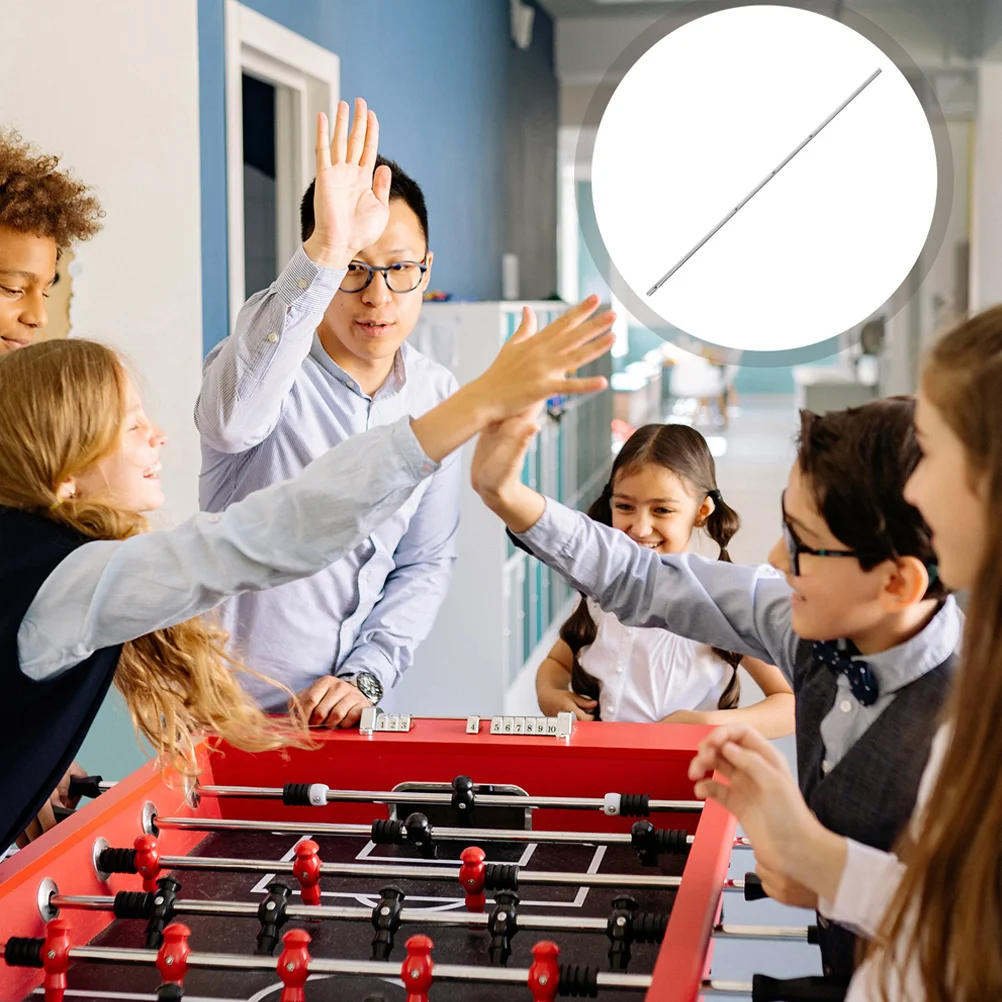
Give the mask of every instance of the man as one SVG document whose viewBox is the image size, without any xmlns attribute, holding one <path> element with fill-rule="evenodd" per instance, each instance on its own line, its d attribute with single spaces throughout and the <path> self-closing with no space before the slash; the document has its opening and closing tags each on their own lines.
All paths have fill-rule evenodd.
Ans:
<svg viewBox="0 0 1002 1002">
<path fill-rule="evenodd" d="M 204 450 L 199 499 L 203 510 L 217 511 L 252 492 L 293 476 L 334 444 L 369 428 L 425 413 L 454 392 L 458 385 L 450 372 L 405 343 L 418 319 L 431 272 L 427 214 L 421 188 L 395 165 L 379 157 L 376 174 L 391 174 L 389 219 L 381 236 L 346 265 L 333 259 L 324 244 L 335 223 L 327 171 L 321 171 L 304 196 L 301 209 L 303 245 L 269 289 L 251 296 L 240 312 L 235 331 L 208 355 L 195 415 Z M 299 693 L 312 724 L 356 726 L 364 707 L 378 702 L 413 662 L 415 648 L 428 634 L 446 592 L 453 567 L 459 512 L 460 469 L 457 454 L 392 518 L 350 556 L 305 581 L 228 601 L 220 612 L 234 649 L 243 662 Z M 267 709 L 279 709 L 283 696 L 252 675 L 246 685 Z M 364 102 L 358 101 L 349 150 L 367 113 Z M 338 115 L 348 117 L 347 104 L 340 103 Z"/>
</svg>

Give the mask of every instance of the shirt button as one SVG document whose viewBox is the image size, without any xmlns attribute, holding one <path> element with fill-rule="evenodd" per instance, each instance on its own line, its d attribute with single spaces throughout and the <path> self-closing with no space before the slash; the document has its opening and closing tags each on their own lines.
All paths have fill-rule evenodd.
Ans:
<svg viewBox="0 0 1002 1002">
<path fill-rule="evenodd" d="M 421 467 L 421 472 L 425 475 L 430 475 L 433 471 L 433 466 L 429 463 L 423 463 Z"/>
<path fill-rule="evenodd" d="M 822 768 L 823 772 L 827 774 L 831 770 L 832 766 L 830 760 L 826 759 L 822 763 Z"/>
<path fill-rule="evenodd" d="M 213 524 L 218 523 L 219 519 L 219 515 L 212 514 L 207 517 L 208 522 Z"/>
<path fill-rule="evenodd" d="M 301 289 L 306 289 L 309 284 L 305 279 L 300 279 L 298 284 Z"/>
<path fill-rule="evenodd" d="M 616 669 L 617 674 L 621 674 L 623 671 L 623 667 L 622 665 L 618 665 L 617 664 Z"/>
<path fill-rule="evenodd" d="M 852 704 L 850 700 L 845 699 L 840 702 L 840 710 L 847 713 L 852 710 Z"/>
<path fill-rule="evenodd" d="M 267 340 L 271 343 L 275 344 L 278 340 L 278 334 L 272 330 L 267 336 Z"/>
</svg>

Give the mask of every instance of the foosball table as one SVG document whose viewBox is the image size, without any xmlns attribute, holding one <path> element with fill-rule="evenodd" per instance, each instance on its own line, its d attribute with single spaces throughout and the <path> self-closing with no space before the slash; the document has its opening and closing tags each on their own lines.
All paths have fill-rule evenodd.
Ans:
<svg viewBox="0 0 1002 1002">
<path fill-rule="evenodd" d="M 721 919 L 723 890 L 753 892 L 753 883 L 726 879 L 736 823 L 718 804 L 695 801 L 686 768 L 707 728 L 575 722 L 570 718 L 418 719 L 367 712 L 360 731 L 315 732 L 319 748 L 252 755 L 218 744 L 207 749 L 205 770 L 192 791 L 167 783 L 152 763 L 114 784 L 92 777 L 77 788 L 95 799 L 0 865 L 0 1002 L 73 999 L 319 1002 L 416 1002 L 552 1000 L 558 997 L 597 997 L 606 1001 L 691 1002 L 702 996 L 752 996 L 759 1001 L 838 998 L 814 978 L 783 982 L 757 975 L 752 985 L 710 979 L 714 938 L 728 936 L 804 939 L 811 930 L 726 926 Z"/>
</svg>

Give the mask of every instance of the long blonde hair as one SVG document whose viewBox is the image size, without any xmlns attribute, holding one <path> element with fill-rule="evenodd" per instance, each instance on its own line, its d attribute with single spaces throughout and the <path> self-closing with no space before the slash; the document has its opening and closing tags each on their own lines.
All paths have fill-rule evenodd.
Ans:
<svg viewBox="0 0 1002 1002">
<path fill-rule="evenodd" d="M 113 350 L 97 342 L 75 339 L 45 342 L 7 354 L 0 363 L 0 505 L 33 513 L 95 540 L 124 540 L 150 528 L 142 514 L 122 511 L 93 500 L 58 497 L 59 486 L 114 450 L 120 439 L 125 414 L 126 370 Z M 233 672 L 252 672 L 226 654 L 227 633 L 206 618 L 197 617 L 124 643 L 114 680 L 128 706 L 135 726 L 158 753 L 161 763 L 190 777 L 198 772 L 194 746 L 204 736 L 216 734 L 235 747 L 255 752 L 288 746 L 311 747 L 303 716 L 295 699 L 289 717 L 269 719 L 243 691 Z"/>
<path fill-rule="evenodd" d="M 952 726 L 952 738 L 926 809 L 915 829 L 904 834 L 897 850 L 908 867 L 884 920 L 876 946 L 882 997 L 888 1002 L 888 982 L 895 961 L 892 943 L 904 939 L 906 963 L 916 963 L 927 1002 L 974 1002 L 1002 998 L 1002 786 L 995 771 L 1002 759 L 1002 654 L 997 645 L 1002 622 L 1002 467 L 1002 305 L 983 312 L 950 331 L 933 349 L 924 368 L 923 391 L 965 448 L 971 483 L 985 485 L 988 535 L 970 598 L 959 673 L 947 712 Z"/>
</svg>

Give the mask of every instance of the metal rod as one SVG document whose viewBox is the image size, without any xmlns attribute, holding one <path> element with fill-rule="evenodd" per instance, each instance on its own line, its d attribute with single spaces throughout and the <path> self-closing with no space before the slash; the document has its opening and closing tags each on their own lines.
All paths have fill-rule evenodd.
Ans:
<svg viewBox="0 0 1002 1002">
<path fill-rule="evenodd" d="M 714 938 L 801 941 L 808 939 L 808 927 L 718 924 L 713 930 Z M 543 931 L 557 931 L 606 932 L 607 919 L 570 916 L 519 915 L 519 927 L 526 930 Z M 253 902 L 220 901 L 187 899 L 174 902 L 174 915 L 201 914 L 219 916 L 257 917 L 259 905 Z M 400 922 L 444 926 L 486 926 L 491 918 L 485 913 L 432 912 L 422 909 L 402 908 L 400 914 Z M 369 922 L 372 916 L 372 909 L 346 906 L 312 906 L 288 905 L 285 911 L 290 920 L 322 919 Z M 58 895 L 49 898 L 49 903 L 57 909 L 70 908 L 89 910 L 113 911 L 115 902 L 114 896 Z"/>
<path fill-rule="evenodd" d="M 745 205 L 802 150 L 867 87 L 883 72 L 879 67 L 859 86 L 803 140 L 761 181 L 696 244 L 663 275 L 647 292 L 647 297 L 651 296 L 723 227 Z"/>
<path fill-rule="evenodd" d="M 161 829 L 208 831 L 263 831 L 271 833 L 338 836 L 370 838 L 372 825 L 307 822 L 274 822 L 257 820 L 157 817 L 154 824 Z M 448 827 L 432 826 L 432 840 L 475 842 L 476 841 L 531 842 L 541 844 L 556 844 L 633 845 L 633 836 L 629 833 L 608 833 Z M 687 844 L 692 844 L 694 836 L 688 835 Z"/>
<path fill-rule="evenodd" d="M 604 809 L 604 800 L 600 798 L 544 796 L 523 796 L 475 793 L 475 805 L 481 807 L 571 809 Z M 326 791 L 327 802 L 363 802 L 389 804 L 405 803 L 419 805 L 452 805 L 452 794 L 447 792 L 414 791 L 360 791 L 339 789 Z M 199 795 L 220 798 L 283 799 L 284 789 L 267 787 L 199 785 L 196 789 Z M 648 812 L 701 812 L 705 803 L 696 800 L 651 800 L 648 805 Z"/>
<path fill-rule="evenodd" d="M 701 995 L 728 997 L 750 997 L 753 992 L 753 985 L 749 982 L 713 979 L 703 981 L 700 991 Z"/>
<path fill-rule="evenodd" d="M 636 889 L 667 889 L 680 887 L 682 878 L 673 876 L 529 871 L 519 870 L 519 884 L 529 886 L 558 886 L 613 887 Z M 162 870 L 184 870 L 244 872 L 278 874 L 293 874 L 295 863 L 291 861 L 272 861 L 243 859 L 163 856 L 159 861 Z M 320 876 L 382 877 L 413 879 L 417 880 L 458 882 L 459 867 L 453 869 L 429 867 L 382 865 L 377 864 L 361 866 L 350 864 L 322 863 Z"/>
<path fill-rule="evenodd" d="M 604 810 L 605 804 L 602 798 L 545 796 L 524 796 L 476 793 L 475 800 L 476 806 L 504 808 L 587 809 Z M 362 791 L 329 788 L 326 795 L 327 802 L 396 804 L 402 802 L 418 805 L 451 805 L 452 795 L 446 792 Z M 271 799 L 283 799 L 284 792 L 282 788 L 242 786 L 197 785 L 195 791 L 198 795 L 217 798 Z M 704 802 L 697 800 L 681 800 L 651 799 L 648 805 L 648 812 L 698 813 L 704 809 Z M 100 791 L 105 792 L 114 787 L 116 783 L 103 781 L 99 785 Z"/>
<path fill-rule="evenodd" d="M 474 967 L 470 965 L 435 964 L 433 974 L 436 982 L 467 982 L 491 984 L 526 984 L 529 973 L 528 969 Z M 308 968 L 310 974 L 366 975 L 397 980 L 401 973 L 401 965 L 393 962 L 312 958 Z M 186 959 L 187 968 L 197 968 L 275 972 L 277 958 L 217 953 L 190 953 Z M 155 964 L 158 954 L 154 950 L 86 946 L 72 948 L 68 951 L 70 959 L 94 962 L 142 965 Z M 651 975 L 634 975 L 609 972 L 597 972 L 597 985 L 612 989 L 646 991 L 651 985 Z"/>
</svg>

